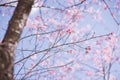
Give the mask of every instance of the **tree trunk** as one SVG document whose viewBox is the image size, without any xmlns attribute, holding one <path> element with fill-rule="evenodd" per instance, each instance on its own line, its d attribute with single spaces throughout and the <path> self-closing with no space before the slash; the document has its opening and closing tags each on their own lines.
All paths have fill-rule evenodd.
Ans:
<svg viewBox="0 0 120 80">
<path fill-rule="evenodd" d="M 14 80 L 14 74 L 13 74 L 14 72 L 13 67 L 14 69 L 13 65 L 14 67 L 14 52 L 20 37 L 22 31 L 25 25 L 30 12 L 33 4 L 34 2 L 34 0 L 18 0 L 18 4 L 10 21 L 9 22 L 8 28 L 5 35 L 3 40 L 1 44 L 0 42 L 0 80 Z"/>
</svg>

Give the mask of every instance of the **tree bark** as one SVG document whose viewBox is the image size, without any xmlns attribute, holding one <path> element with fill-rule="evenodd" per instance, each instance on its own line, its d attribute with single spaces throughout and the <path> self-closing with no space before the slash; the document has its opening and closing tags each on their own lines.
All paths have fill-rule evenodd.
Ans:
<svg viewBox="0 0 120 80">
<path fill-rule="evenodd" d="M 4 37 L 4 38 L 0 44 L 0 80 L 14 80 L 14 76 L 13 78 L 14 75 L 13 72 L 14 74 L 14 52 L 18 42 L 23 29 L 26 24 L 27 19 L 31 10 L 32 6 L 34 2 L 34 0 L 18 0 L 18 3 L 13 15 L 10 21 L 9 22 L 8 28 Z"/>
</svg>

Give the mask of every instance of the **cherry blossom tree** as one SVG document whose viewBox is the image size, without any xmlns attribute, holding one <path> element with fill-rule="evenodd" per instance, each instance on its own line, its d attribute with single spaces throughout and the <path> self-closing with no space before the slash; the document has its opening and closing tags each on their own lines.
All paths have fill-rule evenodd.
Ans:
<svg viewBox="0 0 120 80">
<path fill-rule="evenodd" d="M 4 22 L 1 21 L 1 25 L 6 27 L 0 27 L 3 34 L 1 32 L 1 44 L 0 51 L 1 57 L 0 61 L 1 63 L 0 67 L 1 71 L 0 74 L 5 75 L 0 77 L 0 79 L 8 80 L 5 76 L 7 75 L 11 80 L 14 78 L 16 80 L 119 80 L 120 71 L 119 66 L 120 68 L 120 52 L 119 48 L 120 48 L 119 44 L 120 44 L 119 38 L 120 32 L 120 0 L 34 0 L 34 4 L 32 7 L 33 0 L 17 0 L 19 1 L 13 0 L 6 1 L 0 0 L 0 10 L 1 18 L 3 18 Z M 9 54 L 12 54 L 12 57 L 10 57 L 10 66 L 7 58 Z M 7 73 L 1 64 L 5 64 L 4 67 L 7 67 Z M 21 21 L 16 22 L 16 18 Z M 7 26 L 5 22 L 10 22 Z M 4 57 L 3 56 L 4 53 L 8 55 Z M 9 69 L 12 74 L 11 76 L 9 73 Z M 5 58 L 8 61 L 6 65 Z M 16 26 L 21 27 L 19 30 Z M 11 25 L 11 32 L 9 32 Z M 12 70 L 14 65 L 14 71 Z M 12 61 L 14 57 L 14 62 Z M 20 20 L 23 19 L 23 21 Z M 14 10 L 14 15 L 13 13 Z M 29 15 L 30 12 L 30 17 Z"/>
</svg>

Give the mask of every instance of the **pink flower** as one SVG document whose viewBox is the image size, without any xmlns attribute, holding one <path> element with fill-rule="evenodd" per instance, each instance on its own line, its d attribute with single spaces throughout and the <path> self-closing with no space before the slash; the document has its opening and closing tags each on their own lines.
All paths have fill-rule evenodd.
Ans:
<svg viewBox="0 0 120 80">
<path fill-rule="evenodd" d="M 100 54 L 100 50 L 95 50 L 94 54 Z"/>
<path fill-rule="evenodd" d="M 115 76 L 111 75 L 110 74 L 110 79 L 108 80 L 116 80 Z"/>
<path fill-rule="evenodd" d="M 89 9 L 87 10 L 89 13 L 93 13 L 94 11 L 93 12 L 93 7 L 89 7 L 91 8 L 87 8 Z"/>
<path fill-rule="evenodd" d="M 66 32 L 70 34 L 71 34 L 71 30 L 69 29 L 67 29 Z"/>
<path fill-rule="evenodd" d="M 87 46 L 89 47 L 85 48 L 89 51 L 91 50 L 91 46 Z"/>
<path fill-rule="evenodd" d="M 104 9 L 107 10 L 108 8 L 107 4 L 106 6 L 105 4 Z"/>
<path fill-rule="evenodd" d="M 51 70 L 50 72 L 49 70 L 49 73 L 55 75 L 56 73 L 56 71 L 55 70 Z"/>
<path fill-rule="evenodd" d="M 89 76 L 93 76 L 94 74 L 94 72 L 92 71 L 86 71 L 86 75 Z"/>
<path fill-rule="evenodd" d="M 69 53 L 72 54 L 73 52 L 73 50 L 69 50 Z"/>
<path fill-rule="evenodd" d="M 31 56 L 31 59 L 35 60 L 37 57 L 37 55 L 35 54 Z"/>
</svg>

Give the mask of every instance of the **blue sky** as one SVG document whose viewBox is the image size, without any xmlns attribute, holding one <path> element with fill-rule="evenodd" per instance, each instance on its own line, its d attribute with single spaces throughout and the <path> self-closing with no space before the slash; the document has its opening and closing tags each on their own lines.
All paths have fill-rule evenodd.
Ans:
<svg viewBox="0 0 120 80">
<path fill-rule="evenodd" d="M 102 17 L 102 21 L 98 21 L 93 19 L 94 14 L 92 13 L 82 13 L 83 15 L 83 20 L 81 20 L 78 22 L 78 26 L 74 26 L 79 28 L 76 29 L 83 28 L 87 25 L 91 25 L 93 27 L 87 32 L 91 32 L 92 35 L 95 31 L 95 36 L 107 34 L 113 32 L 114 32 L 117 34 L 119 34 L 118 27 L 119 27 L 114 20 L 110 14 L 109 10 L 104 10 L 104 8 L 102 7 L 100 7 L 96 4 L 90 4 L 89 6 L 94 8 L 95 10 L 99 12 L 99 11 L 102 13 L 100 13 Z M 52 55 L 55 54 L 56 54 L 48 59 L 48 63 L 50 60 L 50 64 L 49 65 L 45 65 L 45 64 L 37 66 L 34 70 L 39 69 L 47 68 L 51 66 L 54 66 L 58 64 L 68 63 L 70 61 L 74 59 L 77 59 L 75 60 L 76 62 L 78 58 L 78 62 L 77 63 L 81 65 L 80 61 L 78 56 L 80 56 L 78 52 L 77 51 L 75 55 L 68 55 L 68 50 L 72 48 L 69 46 L 64 46 L 62 49 L 64 50 L 60 50 L 60 48 L 56 48 L 51 50 L 40 52 L 40 54 L 36 56 L 38 58 L 36 59 L 27 59 L 22 62 L 18 65 L 20 65 L 19 68 L 16 64 L 15 69 L 15 73 L 19 73 L 18 72 L 24 63 L 25 65 L 20 72 L 20 74 L 21 74 L 27 71 L 31 66 L 31 64 L 37 63 L 43 55 L 47 53 L 47 52 Z M 39 35 L 44 39 L 40 41 L 39 40 L 35 38 L 38 36 L 32 36 L 22 40 L 21 39 L 18 45 L 17 50 L 14 52 L 16 53 L 15 62 L 23 58 L 24 57 L 29 55 L 38 51 L 41 51 L 50 47 L 51 47 L 50 40 L 56 41 L 60 39 L 59 36 L 57 39 L 57 35 L 53 35 L 55 36 L 55 38 L 49 39 L 47 38 L 52 34 L 47 34 L 43 35 Z M 86 79 L 84 80 L 93 80 L 96 78 L 87 78 L 85 74 L 84 75 L 84 70 L 82 71 L 81 69 L 77 69 L 73 72 L 69 72 L 65 74 L 61 74 L 61 69 L 57 68 L 58 69 L 55 69 L 58 73 L 55 75 L 50 75 L 47 73 L 40 74 L 43 72 L 39 72 L 39 75 L 36 75 L 31 77 L 25 80 L 31 80 L 39 77 L 40 76 L 44 76 L 39 80 L 54 80 L 56 75 L 58 78 L 57 80 L 61 80 L 59 78 L 59 75 L 66 75 L 65 79 L 62 80 L 70 80 L 70 78 L 74 80 L 81 80 L 86 77 Z M 63 22 L 59 20 L 62 18 L 64 18 L 64 12 L 63 14 L 56 10 L 54 10 L 54 8 L 59 8 L 64 9 L 63 5 L 64 6 L 66 7 L 70 5 L 67 2 L 67 0 L 60 0 L 59 3 L 54 2 L 54 0 L 44 0 L 46 1 L 44 5 L 46 5 L 52 7 L 53 9 L 50 9 L 43 7 L 41 9 L 43 19 L 46 21 L 47 18 L 53 18 L 48 16 L 50 15 L 49 14 L 53 14 L 56 13 L 54 17 L 56 20 L 60 21 L 61 25 L 62 23 Z M 11 12 L 15 9 L 13 8 L 8 8 L 7 10 L 3 7 L 0 7 L 1 12 L 0 15 L 0 40 L 2 40 L 6 31 L 8 24 L 9 21 L 12 15 L 12 13 L 9 14 L 11 15 L 5 14 Z M 29 17 L 34 25 L 35 21 L 34 17 L 39 16 L 41 16 L 38 8 L 33 8 Z M 22 33 L 21 38 L 28 35 L 35 34 L 33 33 L 37 30 L 33 28 L 31 29 L 25 28 Z M 59 44 L 70 42 L 70 38 L 69 35 L 65 34 L 65 37 L 61 40 L 60 40 Z M 57 25 L 48 23 L 47 30 L 48 31 L 56 30 Z M 80 44 L 83 48 L 87 46 L 89 44 L 93 45 L 95 40 L 91 40 L 90 43 L 85 43 L 87 42 Z M 90 7 L 84 8 L 84 3 L 83 5 L 77 7 L 79 10 L 84 9 L 86 12 L 89 8 Z M 75 49 L 81 52 L 80 54 L 82 54 L 86 51 L 85 50 L 80 48 L 81 49 L 77 48 Z M 120 66 L 120 65 L 113 65 L 113 71 L 114 69 L 118 69 Z M 120 73 L 118 72 L 117 74 L 113 72 L 113 73 L 119 80 L 119 77 Z M 92 70 L 89 66 L 83 65 L 86 69 L 87 70 Z M 97 67 L 95 66 L 90 64 L 94 64 L 90 61 L 91 62 L 87 61 L 87 65 L 88 64 L 91 66 Z M 73 67 L 75 63 L 71 63 L 68 67 Z M 114 2 L 113 0 L 113 3 L 109 3 L 110 7 L 113 7 Z M 24 76 L 22 75 L 18 75 L 17 78 L 21 78 Z M 38 33 L 44 33 L 44 31 L 38 30 Z M 82 34 L 85 35 L 88 33 L 83 33 L 79 35 L 78 36 L 78 37 L 82 35 Z M 73 0 L 73 2 L 78 3 L 78 0 Z M 103 80 L 102 78 L 98 78 L 95 80 Z M 120 16 L 118 15 L 116 19 L 119 21 L 119 19 L 118 19 Z M 41 24 L 41 20 L 36 23 Z M 82 38 L 86 38 L 88 36 L 82 36 Z M 48 14 L 46 14 L 45 13 L 48 9 Z M 62 58 L 58 57 L 62 55 Z M 88 0 L 87 2 L 91 1 L 92 0 Z M 43 62 L 46 62 L 47 64 L 47 60 Z M 22 49 L 24 50 L 26 51 L 22 51 Z M 44 58 L 45 59 L 47 56 L 44 57 Z M 61 3 L 62 5 L 62 6 L 60 5 Z M 71 11 L 73 10 L 71 9 L 70 9 Z M 7 11 L 8 9 L 10 11 Z M 58 17 L 59 15 L 61 17 Z M 33 24 L 32 26 L 34 27 Z M 43 77 L 46 76 L 48 77 Z M 56 16 L 57 14 L 58 16 Z M 84 57 L 86 57 L 85 55 Z M 119 9 L 118 10 L 119 12 Z M 59 52 L 56 52 L 57 51 Z M 33 73 L 34 75 L 34 72 Z"/>
</svg>

